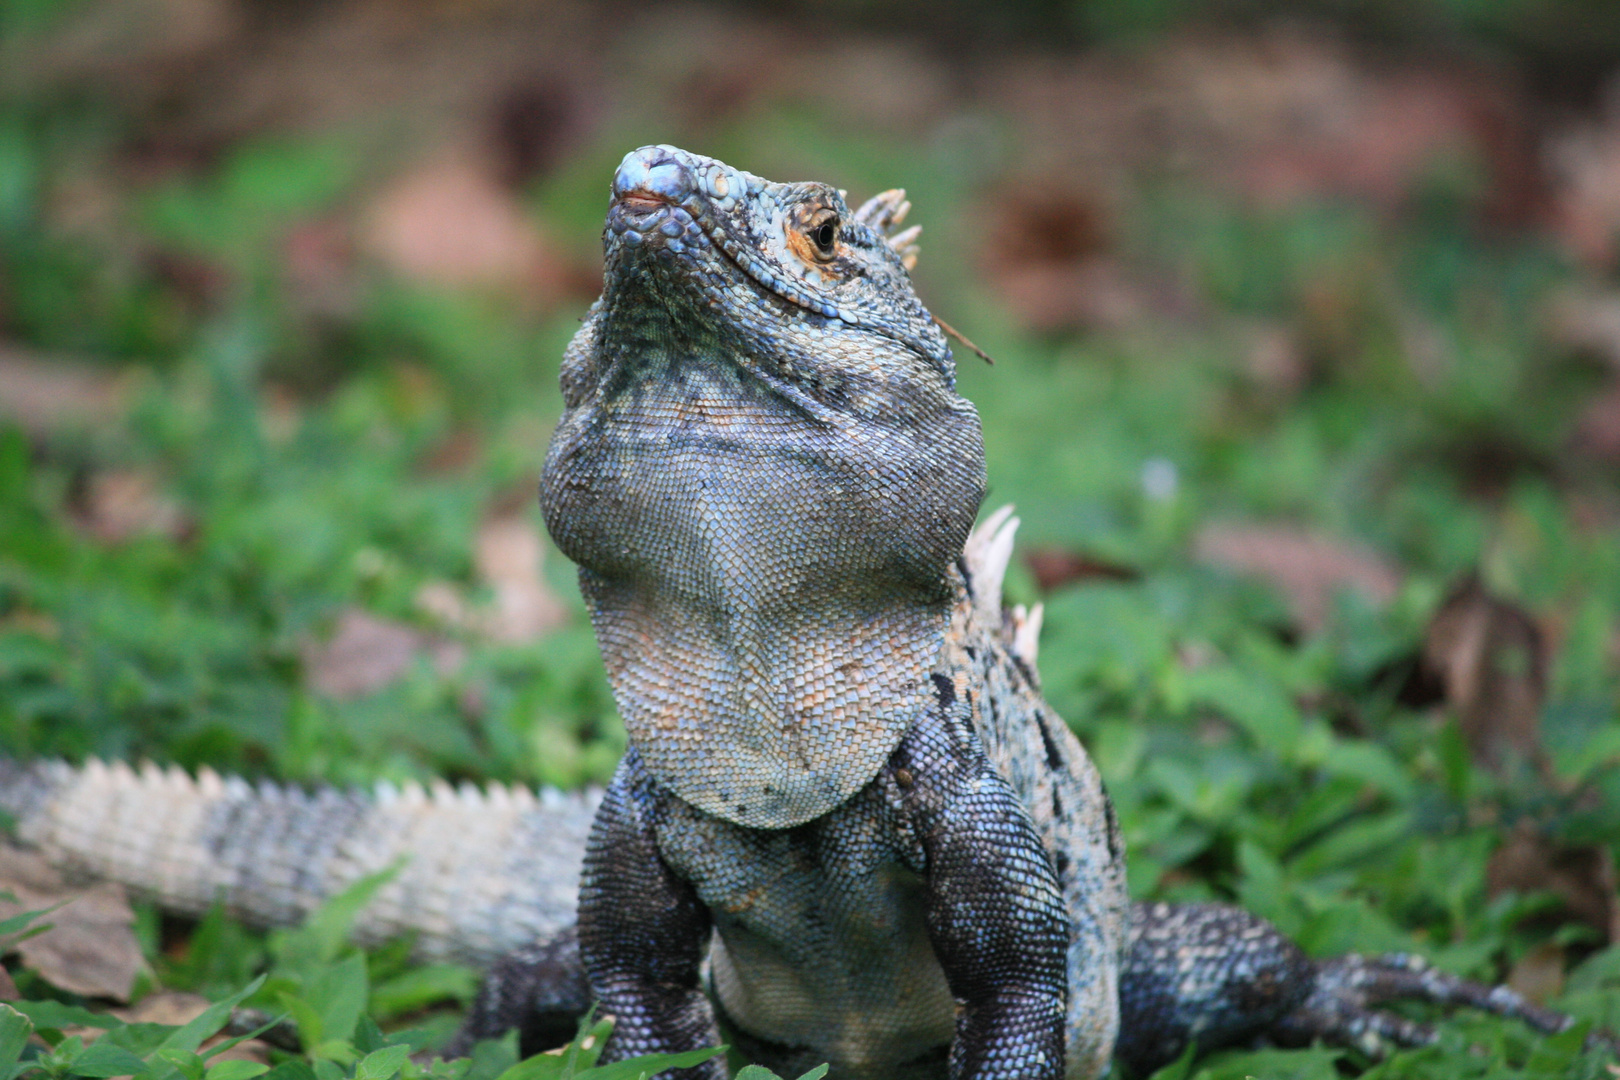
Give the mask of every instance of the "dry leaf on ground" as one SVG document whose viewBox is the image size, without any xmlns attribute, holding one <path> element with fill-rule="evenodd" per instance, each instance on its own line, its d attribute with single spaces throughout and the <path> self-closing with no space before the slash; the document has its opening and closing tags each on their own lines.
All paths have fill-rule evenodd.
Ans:
<svg viewBox="0 0 1620 1080">
<path fill-rule="evenodd" d="M 1524 894 L 1550 892 L 1561 898 L 1566 914 L 1594 928 L 1608 942 L 1620 941 L 1620 897 L 1617 893 L 1616 867 L 1612 853 L 1602 844 L 1564 845 L 1544 836 L 1531 824 L 1523 821 L 1491 856 L 1486 867 L 1487 894 L 1493 898 L 1508 891 Z"/>
<path fill-rule="evenodd" d="M 418 606 L 448 627 L 508 645 L 536 641 L 567 620 L 567 609 L 555 596 L 540 573 L 545 548 L 539 531 L 526 514 L 506 514 L 485 520 L 474 541 L 474 566 L 493 594 L 489 607 L 474 607 L 455 586 L 447 582 L 429 582 L 417 595 Z"/>
<path fill-rule="evenodd" d="M 448 154 L 410 170 L 381 193 L 367 215 L 359 240 L 363 250 L 398 273 L 424 282 L 447 286 L 492 286 L 517 289 L 542 302 L 554 301 L 566 291 L 570 275 L 548 249 L 539 227 L 525 212 L 514 196 L 497 182 L 494 169 L 471 154 Z"/>
<path fill-rule="evenodd" d="M 35 438 L 63 428 L 86 428 L 107 422 L 123 411 L 128 389 L 129 378 L 111 371 L 63 359 L 24 352 L 0 343 L 0 418 L 14 422 Z"/>
<path fill-rule="evenodd" d="M 1052 547 L 1039 547 L 1031 550 L 1023 559 L 1041 591 L 1049 591 L 1074 581 L 1100 578 L 1113 581 L 1133 580 L 1140 576 L 1136 569 L 1083 553 Z"/>
<path fill-rule="evenodd" d="M 155 477 L 143 469 L 112 469 L 95 473 L 89 479 L 73 508 L 73 522 L 85 533 L 105 543 L 116 544 L 141 534 L 155 534 L 174 539 L 182 538 L 190 525 L 180 504 L 162 492 Z"/>
<path fill-rule="evenodd" d="M 491 639 L 507 643 L 520 643 L 540 638 L 566 620 L 566 610 L 552 593 L 540 574 L 544 547 L 538 530 L 527 515 L 518 514 L 489 519 L 482 525 L 476 538 L 474 560 L 478 572 L 494 591 L 493 611 L 488 615 L 486 632 Z"/>
<path fill-rule="evenodd" d="M 1326 626 L 1335 594 L 1341 590 L 1353 590 L 1381 604 L 1392 600 L 1400 587 L 1400 576 L 1396 568 L 1371 550 L 1338 538 L 1293 526 L 1227 523 L 1205 526 L 1194 539 L 1194 556 L 1198 561 L 1267 580 L 1282 593 L 1295 620 L 1307 631 L 1318 632 Z"/>
<path fill-rule="evenodd" d="M 1543 307 L 1542 322 L 1547 337 L 1558 347 L 1599 357 L 1620 373 L 1620 291 L 1583 285 L 1563 288 L 1552 292 Z"/>
<path fill-rule="evenodd" d="M 1532 759 L 1540 752 L 1539 719 L 1547 687 L 1549 656 L 1545 637 L 1535 620 L 1523 610 L 1487 593 L 1477 574 L 1470 574 L 1454 587 L 1430 621 L 1422 644 L 1421 663 L 1426 672 L 1439 681 L 1476 761 L 1493 768 L 1500 767 L 1509 755 Z"/>
<path fill-rule="evenodd" d="M 379 618 L 359 609 L 351 608 L 341 613 L 331 636 L 325 642 L 307 647 L 304 656 L 306 685 L 317 692 L 338 699 L 353 699 L 377 692 L 401 678 L 411 669 L 418 657 L 425 654 L 442 675 L 457 669 L 464 658 L 465 650 L 457 644 L 436 639 L 405 624 Z"/>
<path fill-rule="evenodd" d="M 1288 400 L 1297 395 L 1309 382 L 1311 374 L 1310 364 L 1297 334 L 1286 327 L 1274 323 L 1252 322 L 1240 328 L 1241 372 L 1249 381 L 1273 399 Z"/>
<path fill-rule="evenodd" d="M 0 842 L 0 888 L 17 896 L 18 903 L 0 901 L 0 918 L 67 902 L 41 920 L 52 929 L 22 940 L 15 948 L 26 966 L 60 989 L 91 997 L 127 1000 L 135 978 L 145 965 L 133 931 L 134 917 L 121 886 L 105 883 L 86 888 L 69 888 L 39 854 Z"/>
<path fill-rule="evenodd" d="M 165 990 L 145 996 L 133 1007 L 109 1010 L 110 1014 L 127 1023 L 152 1023 L 173 1026 L 181 1026 L 195 1019 L 212 1004 L 208 999 L 196 994 Z M 269 1046 L 259 1039 L 248 1039 L 213 1056 L 212 1060 L 243 1060 L 269 1064 Z M 223 1031 L 202 1044 L 204 1052 L 232 1036 Z"/>
<path fill-rule="evenodd" d="M 1620 463 L 1620 383 L 1594 397 L 1579 414 L 1571 439 L 1571 450 L 1608 462 Z"/>
<path fill-rule="evenodd" d="M 1515 991 L 1538 1004 L 1544 1004 L 1563 992 L 1566 957 L 1564 948 L 1553 941 L 1544 941 L 1527 951 L 1513 966 L 1505 982 Z"/>
</svg>

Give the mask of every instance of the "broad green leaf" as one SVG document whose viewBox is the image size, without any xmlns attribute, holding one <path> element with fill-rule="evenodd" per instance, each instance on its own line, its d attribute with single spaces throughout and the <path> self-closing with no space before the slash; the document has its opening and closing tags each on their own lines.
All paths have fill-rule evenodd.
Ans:
<svg viewBox="0 0 1620 1080">
<path fill-rule="evenodd" d="M 345 944 L 355 919 L 381 888 L 398 875 L 404 864 L 403 859 L 389 867 L 361 878 L 341 892 L 327 900 L 297 929 L 283 932 L 273 937 L 271 947 L 277 966 L 310 978 L 324 965 L 334 961 Z"/>
<path fill-rule="evenodd" d="M 229 1059 L 212 1064 L 206 1071 L 205 1080 L 251 1080 L 269 1071 L 269 1066 L 259 1062 L 236 1059 Z"/>
<path fill-rule="evenodd" d="M 1572 1066 L 1581 1056 L 1586 1038 L 1591 1029 L 1591 1023 L 1583 1021 L 1574 1024 L 1564 1031 L 1538 1039 L 1526 1064 L 1526 1072 L 1540 1072 L 1553 1077 L 1569 1075 Z"/>
<path fill-rule="evenodd" d="M 173 1031 L 177 1030 L 177 1026 L 152 1023 L 134 1023 L 112 1028 L 101 1040 L 119 1045 L 136 1056 L 144 1058 L 153 1053 Z M 211 1048 L 210 1053 L 218 1052 L 219 1047 Z"/>
<path fill-rule="evenodd" d="M 211 1059 L 222 1053 L 231 1049 L 243 1042 L 257 1038 L 275 1027 L 286 1019 L 285 1014 L 270 1019 L 257 1028 L 245 1033 L 222 1041 L 208 1048 L 207 1052 L 200 1055 L 206 1060 Z"/>
<path fill-rule="evenodd" d="M 670 1069 L 691 1067 L 702 1063 L 724 1052 L 728 1047 L 721 1046 L 676 1054 L 656 1054 L 627 1059 L 607 1065 L 599 1065 L 578 1073 L 577 1080 L 637 1080 Z"/>
<path fill-rule="evenodd" d="M 119 1076 L 130 1076 L 145 1070 L 146 1062 L 126 1049 L 103 1038 L 90 1045 L 72 1061 L 72 1072 L 82 1077 L 103 1078 Z"/>
<path fill-rule="evenodd" d="M 334 1039 L 350 1040 L 365 1007 L 369 990 L 365 956 L 356 953 L 322 971 L 306 985 L 304 997 L 319 1014 L 322 1041 Z"/>
<path fill-rule="evenodd" d="M 17 1001 L 10 1005 L 30 1019 L 35 1028 L 61 1030 L 74 1027 L 92 1027 L 106 1029 L 118 1026 L 120 1022 L 117 1018 L 80 1007 L 53 1001 Z"/>
<path fill-rule="evenodd" d="M 174 1031 L 163 1043 L 163 1048 L 195 1052 L 205 1040 L 219 1032 L 229 1020 L 232 1011 L 237 1005 L 257 991 L 264 983 L 265 977 L 261 975 L 242 990 L 212 1005 L 197 1017 Z"/>
<path fill-rule="evenodd" d="M 1186 1080 L 1190 1074 L 1197 1050 L 1196 1042 L 1190 1042 L 1176 1060 L 1162 1067 L 1153 1074 L 1150 1080 Z"/>
<path fill-rule="evenodd" d="M 28 1017 L 9 1005 L 0 1002 L 0 1071 L 19 1061 L 29 1036 L 33 1030 L 33 1026 Z"/>
<path fill-rule="evenodd" d="M 352 1039 L 356 1052 L 364 1055 L 391 1045 L 390 1040 L 385 1037 L 371 1017 L 363 1014 L 357 1022 Z"/>
<path fill-rule="evenodd" d="M 352 1065 L 359 1057 L 351 1041 L 346 1039 L 329 1039 L 309 1048 L 305 1051 L 313 1058 L 327 1060 L 344 1066 Z"/>
<path fill-rule="evenodd" d="M 1292 759 L 1302 733 L 1302 720 L 1296 707 L 1282 691 L 1263 676 L 1223 664 L 1193 670 L 1186 674 L 1186 690 L 1189 700 L 1215 709 L 1249 734 L 1257 746 L 1284 760 Z"/>
<path fill-rule="evenodd" d="M 362 1058 L 356 1067 L 355 1080 L 390 1080 L 403 1066 L 409 1058 L 410 1051 L 408 1046 L 396 1045 L 373 1051 Z"/>
<path fill-rule="evenodd" d="M 369 1001 L 369 1011 L 384 1018 L 418 1010 L 437 1002 L 452 1001 L 469 1002 L 477 988 L 478 974 L 471 968 L 461 965 L 433 964 L 415 967 L 373 986 Z"/>
<path fill-rule="evenodd" d="M 499 1074 L 496 1080 L 558 1080 L 562 1077 L 567 1064 L 566 1058 L 560 1053 L 545 1053 L 529 1057 L 518 1062 Z"/>
<path fill-rule="evenodd" d="M 264 1076 L 263 1080 L 316 1080 L 315 1073 L 305 1061 L 298 1059 L 291 1059 L 276 1066 Z"/>
<path fill-rule="evenodd" d="M 153 1059 L 166 1062 L 188 1080 L 203 1080 L 206 1069 L 205 1063 L 194 1051 L 176 1047 L 164 1047 L 156 1051 Z"/>
<path fill-rule="evenodd" d="M 306 1047 L 318 1045 L 323 1039 L 323 1027 L 320 1015 L 312 1004 L 288 992 L 281 992 L 276 996 L 282 1008 L 286 1009 L 299 1033 L 300 1042 Z"/>
<path fill-rule="evenodd" d="M 498 1039 L 480 1040 L 473 1048 L 468 1058 L 464 1060 L 466 1071 L 462 1080 L 495 1080 L 518 1063 L 516 1044 L 518 1034 L 514 1029 Z"/>
<path fill-rule="evenodd" d="M 28 929 L 31 922 L 56 910 L 63 906 L 68 901 L 64 901 L 46 908 L 23 912 L 0 920 L 0 938 L 21 932 Z M 33 929 L 35 933 L 48 927 L 41 926 Z"/>
</svg>

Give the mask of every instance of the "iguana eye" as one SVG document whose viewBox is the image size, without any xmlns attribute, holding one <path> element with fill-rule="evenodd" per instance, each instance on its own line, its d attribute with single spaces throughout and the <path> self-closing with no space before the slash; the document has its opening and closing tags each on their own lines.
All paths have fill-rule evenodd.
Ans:
<svg viewBox="0 0 1620 1080">
<path fill-rule="evenodd" d="M 819 258 L 830 259 L 834 256 L 837 234 L 836 219 L 823 222 L 810 230 L 810 237 Z"/>
</svg>

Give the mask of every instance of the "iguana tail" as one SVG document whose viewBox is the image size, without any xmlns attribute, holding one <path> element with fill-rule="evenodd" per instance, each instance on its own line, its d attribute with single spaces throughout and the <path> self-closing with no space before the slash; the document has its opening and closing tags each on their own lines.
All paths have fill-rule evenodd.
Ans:
<svg viewBox="0 0 1620 1080">
<path fill-rule="evenodd" d="M 91 761 L 81 768 L 54 761 L 23 764 L 0 759 L 0 809 L 13 819 L 15 834 L 69 874 L 119 882 L 173 911 L 200 915 L 217 902 L 244 922 L 264 926 L 296 925 L 325 900 L 369 874 L 403 864 L 358 917 L 354 937 L 366 945 L 413 933 L 421 960 L 452 960 L 482 965 L 573 923 L 583 847 L 600 793 L 533 792 L 523 787 L 378 784 L 372 789 L 311 789 L 222 777 L 205 768 L 194 778 L 182 770 Z"/>
</svg>

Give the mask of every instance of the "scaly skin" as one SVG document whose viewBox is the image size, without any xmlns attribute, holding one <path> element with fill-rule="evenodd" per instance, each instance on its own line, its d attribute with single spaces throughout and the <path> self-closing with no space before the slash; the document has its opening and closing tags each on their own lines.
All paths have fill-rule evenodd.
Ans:
<svg viewBox="0 0 1620 1080">
<path fill-rule="evenodd" d="M 667 147 L 633 153 L 616 179 L 605 295 L 570 348 L 562 377 L 567 413 L 547 464 L 543 498 L 552 532 L 576 560 L 633 747 L 602 804 L 588 849 L 582 836 L 595 799 L 508 791 L 310 792 L 121 766 L 0 765 L 0 803 L 23 837 L 69 868 L 126 882 L 180 910 L 200 911 L 218 895 L 250 922 L 292 922 L 359 876 L 411 855 L 404 874 L 361 915 L 356 932 L 369 942 L 416 930 L 420 955 L 485 960 L 502 953 L 456 1046 L 519 1025 L 526 1051 L 549 1046 L 596 995 L 619 1020 L 607 1057 L 712 1044 L 720 1005 L 729 1038 L 784 1073 L 831 1060 L 835 1077 L 1096 1077 L 1112 1052 L 1138 1074 L 1175 1058 L 1190 1041 L 1205 1049 L 1263 1038 L 1294 1046 L 1316 1038 L 1369 1050 L 1430 1040 L 1433 1032 L 1373 1008 L 1395 997 L 1473 1005 L 1558 1031 L 1568 1019 L 1401 958 L 1311 961 L 1262 919 L 1222 906 L 1125 905 L 1121 846 L 1106 795 L 1084 751 L 1041 699 L 1034 665 L 1039 613 L 1002 612 L 999 593 L 1017 522 L 1000 512 L 964 540 L 983 486 L 976 417 L 954 392 L 949 351 L 909 285 L 903 195 L 886 192 L 854 213 L 822 185 L 775 185 Z M 566 925 L 583 855 L 579 941 Z M 718 1062 L 688 1075 L 721 1076 Z"/>
<path fill-rule="evenodd" d="M 583 846 L 600 794 L 535 793 L 524 788 L 378 785 L 369 791 L 298 788 L 201 773 L 195 780 L 180 770 L 92 762 L 80 769 L 52 761 L 25 765 L 0 759 L 0 810 L 13 819 L 15 833 L 71 875 L 120 882 L 175 912 L 200 916 L 218 901 L 233 915 L 257 926 L 298 924 L 325 901 L 367 875 L 404 863 L 357 919 L 354 936 L 369 945 L 414 933 L 417 959 L 486 965 L 527 943 L 572 925 Z"/>
<path fill-rule="evenodd" d="M 962 551 L 985 486 L 978 416 L 957 392 L 950 348 L 910 285 L 907 236 L 889 242 L 904 196 L 886 192 L 854 212 L 825 184 L 773 184 L 710 159 L 661 145 L 629 153 L 612 180 L 603 293 L 565 355 L 561 379 L 565 409 L 546 458 L 540 500 L 552 538 L 575 563 L 631 747 L 606 795 L 588 846 L 580 900 L 579 944 L 590 986 L 617 1023 L 603 1058 L 700 1048 L 718 1039 L 717 1013 L 756 1059 L 780 1069 L 827 1060 L 835 1078 L 942 1077 L 977 1080 L 1099 1077 L 1114 1051 L 1122 999 L 1151 1038 L 1126 1035 L 1125 1056 L 1141 1065 L 1186 1040 L 1229 1041 L 1294 1018 L 1287 1035 L 1370 1029 L 1310 965 L 1270 927 L 1229 909 L 1149 910 L 1141 920 L 1135 982 L 1120 985 L 1129 925 L 1119 831 L 1094 767 L 1001 639 L 1000 570 L 976 575 Z M 979 563 L 1004 565 L 1012 534 L 993 522 L 978 543 Z M 682 1075 L 720 1079 L 726 1066 L 714 1059 Z"/>
<path fill-rule="evenodd" d="M 699 971 L 707 957 L 716 1003 L 769 1064 L 781 1064 L 775 1049 L 825 1058 L 843 1078 L 942 1075 L 983 1080 L 1098 1075 L 1112 1054 L 1126 898 L 1118 837 L 1086 833 L 1112 822 L 1094 772 L 1076 743 L 1071 752 L 1083 775 L 1060 822 L 1058 850 L 1102 847 L 1110 856 L 1061 882 L 1015 777 L 992 764 L 978 728 L 993 717 L 970 656 L 944 647 L 955 600 L 967 586 L 953 571 L 984 491 L 983 449 L 976 412 L 954 390 L 953 358 L 878 221 L 889 209 L 882 199 L 855 214 L 824 184 L 779 185 L 665 146 L 631 153 L 618 170 L 607 228 L 605 292 L 566 355 L 562 377 L 565 405 L 543 472 L 540 503 L 557 544 L 575 562 L 632 748 L 606 794 L 586 855 L 578 933 L 591 986 L 618 1021 L 604 1059 L 707 1046 L 718 1034 Z M 1040 741 L 1018 726 L 1002 741 L 1015 748 Z M 712 1061 L 687 1075 L 723 1077 L 724 1062 Z"/>
</svg>

